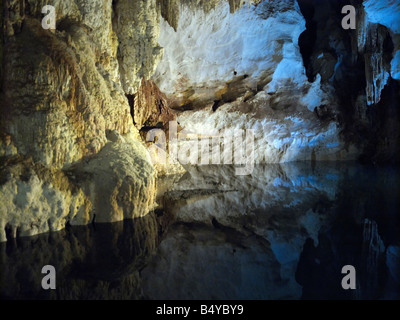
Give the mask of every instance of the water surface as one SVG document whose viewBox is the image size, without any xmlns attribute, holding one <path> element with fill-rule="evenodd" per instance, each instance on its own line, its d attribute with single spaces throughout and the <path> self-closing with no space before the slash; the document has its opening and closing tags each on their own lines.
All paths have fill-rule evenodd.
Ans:
<svg viewBox="0 0 400 320">
<path fill-rule="evenodd" d="M 396 299 L 400 298 L 399 281 L 399 169 L 392 167 L 377 168 L 350 163 L 292 163 L 281 165 L 257 166 L 251 176 L 235 176 L 233 166 L 190 167 L 185 175 L 159 180 L 160 194 L 158 201 L 160 208 L 143 218 L 110 224 L 98 224 L 82 227 L 70 227 L 63 231 L 25 238 L 13 239 L 0 244 L 0 298 L 5 299 Z M 46 291 L 41 288 L 41 267 L 49 264 L 55 266 L 57 273 L 57 289 Z M 356 269 L 356 290 L 344 290 L 341 285 L 343 265 L 353 265 Z"/>
</svg>

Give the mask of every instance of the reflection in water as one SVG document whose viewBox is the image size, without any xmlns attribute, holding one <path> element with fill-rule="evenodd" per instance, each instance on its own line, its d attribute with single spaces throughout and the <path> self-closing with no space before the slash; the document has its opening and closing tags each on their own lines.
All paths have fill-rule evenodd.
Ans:
<svg viewBox="0 0 400 320">
<path fill-rule="evenodd" d="M 71 227 L 61 232 L 9 241 L 0 245 L 0 298 L 82 299 L 339 299 L 399 298 L 399 198 L 399 170 L 390 168 L 374 168 L 345 163 L 319 163 L 312 167 L 307 163 L 258 166 L 251 176 L 234 176 L 234 167 L 227 166 L 191 167 L 185 175 L 164 190 L 159 200 L 162 208 L 140 219 L 111 224 L 99 224 L 87 227 Z M 55 265 L 57 272 L 57 291 L 45 291 L 41 289 L 41 267 L 47 264 Z M 356 268 L 357 290 L 343 290 L 341 285 L 343 265 L 352 265 Z"/>
<path fill-rule="evenodd" d="M 141 293 L 139 271 L 143 266 L 148 256 L 155 251 L 158 244 L 157 221 L 154 214 L 149 214 L 145 218 L 109 224 L 98 224 L 94 226 L 80 227 L 72 227 L 59 232 L 18 239 L 1 244 L 0 299 L 26 299 L 138 299 L 143 298 Z M 41 290 L 41 281 L 44 276 L 41 272 L 42 267 L 49 264 L 53 265 L 57 273 L 57 290 Z"/>
</svg>

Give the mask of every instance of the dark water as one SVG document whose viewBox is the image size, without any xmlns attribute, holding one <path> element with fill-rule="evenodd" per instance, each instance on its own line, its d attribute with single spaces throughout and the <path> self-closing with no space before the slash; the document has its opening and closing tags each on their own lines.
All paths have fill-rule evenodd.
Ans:
<svg viewBox="0 0 400 320">
<path fill-rule="evenodd" d="M 0 298 L 5 299 L 400 299 L 399 277 L 400 263 L 399 183 L 400 171 L 392 167 L 378 168 L 346 163 L 318 163 L 313 166 L 307 163 L 294 163 L 283 165 L 256 166 L 252 176 L 234 176 L 234 168 L 228 166 L 191 168 L 183 177 L 172 177 L 159 181 L 160 188 L 159 209 L 140 219 L 110 224 L 99 224 L 83 227 L 71 227 L 60 232 L 12 240 L 0 244 Z M 41 269 L 45 265 L 53 265 L 57 273 L 57 290 L 43 290 Z M 341 272 L 344 265 L 353 265 L 356 271 L 356 290 L 343 290 L 341 283 L 344 276 Z"/>
</svg>

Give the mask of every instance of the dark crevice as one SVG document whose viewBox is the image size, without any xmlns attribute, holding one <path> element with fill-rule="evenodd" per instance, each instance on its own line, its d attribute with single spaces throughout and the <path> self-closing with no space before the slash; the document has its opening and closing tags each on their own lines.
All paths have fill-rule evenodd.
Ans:
<svg viewBox="0 0 400 320">
<path fill-rule="evenodd" d="M 321 77 L 321 83 L 329 83 L 334 89 L 334 93 L 337 104 L 333 113 L 330 106 L 321 106 L 315 110 L 316 114 L 321 121 L 336 119 L 341 127 L 342 138 L 350 144 L 355 144 L 361 147 L 364 143 L 370 129 L 365 122 L 361 113 L 365 111 L 366 105 L 361 107 L 360 97 L 365 96 L 367 79 L 364 52 L 357 52 L 357 34 L 352 30 L 344 30 L 341 26 L 341 21 L 343 17 L 341 10 L 344 5 L 351 4 L 359 11 L 362 6 L 362 0 L 354 0 L 349 3 L 344 0 L 298 0 L 299 7 L 306 22 L 306 30 L 299 36 L 299 46 L 309 82 L 313 82 L 319 73 Z M 389 52 L 393 47 L 388 38 L 383 45 L 385 52 Z M 375 50 L 376 44 L 367 44 L 366 50 Z M 371 39 L 370 35 L 367 40 Z"/>
<path fill-rule="evenodd" d="M 313 19 L 315 11 L 313 1 L 307 0 L 298 0 L 300 10 L 306 21 L 306 29 L 299 37 L 298 43 L 299 43 L 300 52 L 302 56 L 304 65 L 306 70 L 306 74 L 310 82 L 314 82 L 314 77 L 312 68 L 310 68 L 310 60 L 313 53 L 316 40 L 317 36 L 317 23 Z"/>
<path fill-rule="evenodd" d="M 193 102 L 189 102 L 185 104 L 181 106 L 180 106 L 178 110 L 187 111 L 196 109 L 195 108 L 195 106 Z"/>
<path fill-rule="evenodd" d="M 222 101 L 220 100 L 215 100 L 213 105 L 212 107 L 212 111 L 214 112 L 218 109 L 221 104 Z"/>
<path fill-rule="evenodd" d="M 76 21 L 72 20 L 68 18 L 63 18 L 62 20 L 58 21 L 57 22 L 57 30 L 62 31 L 67 31 L 69 30 L 71 26 L 77 25 Z M 82 25 L 81 27 L 83 27 Z"/>
<path fill-rule="evenodd" d="M 367 139 L 368 143 L 363 154 L 360 159 L 362 163 L 384 163 L 382 162 L 396 163 L 400 163 L 400 152 L 399 148 L 400 142 L 400 86 L 398 81 L 389 78 L 388 82 L 381 94 L 381 99 L 379 103 L 368 108 L 367 115 L 370 129 L 368 132 Z"/>
<path fill-rule="evenodd" d="M 113 0 L 112 3 L 112 11 L 115 12 L 116 12 L 117 1 L 119 0 Z"/>
<path fill-rule="evenodd" d="M 12 230 L 12 229 L 11 225 L 7 224 L 5 227 L 5 232 L 7 241 L 9 241 L 13 239 Z"/>
<path fill-rule="evenodd" d="M 135 125 L 134 112 L 135 99 L 135 95 L 133 94 L 126 94 L 127 100 L 128 98 L 128 103 L 130 107 L 130 112 L 133 120 L 133 124 Z"/>
<path fill-rule="evenodd" d="M 213 217 L 211 223 L 212 221 L 212 225 L 217 229 L 222 229 L 223 226 L 217 221 L 215 217 Z"/>
</svg>

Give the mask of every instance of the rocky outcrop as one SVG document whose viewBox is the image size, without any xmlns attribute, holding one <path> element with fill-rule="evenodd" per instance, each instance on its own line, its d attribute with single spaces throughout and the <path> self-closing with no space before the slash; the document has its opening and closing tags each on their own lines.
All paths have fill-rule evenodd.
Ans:
<svg viewBox="0 0 400 320">
<path fill-rule="evenodd" d="M 2 207 L 0 211 L 0 241 L 5 241 L 9 239 L 21 236 L 29 236 L 48 231 L 56 231 L 64 228 L 67 222 L 74 219 L 82 224 L 90 222 L 91 203 L 87 195 L 73 184 L 65 173 L 58 169 L 45 167 L 30 160 L 16 159 L 9 159 L 2 163 L 1 170 L 1 175 L 0 198 L 2 203 Z"/>
<path fill-rule="evenodd" d="M 6 228 L 10 237 L 18 235 L 31 235 L 51 230 L 59 230 L 67 224 L 85 224 L 93 221 L 110 222 L 144 215 L 152 208 L 155 194 L 155 171 L 137 130 L 134 126 L 126 94 L 138 87 L 142 78 L 150 75 L 156 63 L 156 40 L 159 15 L 155 1 L 137 2 L 119 1 L 115 8 L 111 0 L 56 2 L 56 30 L 42 28 L 42 8 L 46 3 L 42 1 L 9 1 L 4 1 L 4 46 L 2 50 L 1 123 L 0 154 L 2 161 L 2 180 L 0 196 L 4 205 L 0 211 L 1 241 L 6 239 Z M 147 38 L 141 50 L 128 44 L 133 34 L 138 43 Z M 153 22 L 155 30 L 147 28 Z M 148 33 L 138 31 L 143 27 Z M 130 52 L 127 47 L 136 49 Z"/>
<path fill-rule="evenodd" d="M 43 29 L 40 23 L 41 9 L 39 4 L 18 10 L 10 2 L 8 9 L 9 16 L 5 22 L 7 27 L 6 32 L 4 59 L 5 67 L 3 81 L 2 116 L 2 131 L 10 135 L 11 139 L 10 144 L 14 145 L 20 155 L 33 157 L 35 161 L 54 167 L 61 168 L 83 158 L 97 153 L 107 143 L 106 130 L 117 130 L 123 135 L 132 129 L 129 107 L 121 89 L 113 81 L 112 67 L 115 62 L 112 50 L 115 46 L 113 39 L 114 34 L 111 28 L 111 0 L 105 15 L 101 14 L 97 18 L 92 15 L 92 8 L 82 7 L 82 13 L 77 5 L 60 9 L 57 15 L 59 31 L 54 33 Z M 25 12 L 22 17 L 13 12 Z M 92 48 L 87 43 L 95 43 Z M 88 28 L 95 30 L 89 33 Z M 98 6 L 104 5 L 99 2 Z"/>
<path fill-rule="evenodd" d="M 392 56 L 393 45 L 392 45 L 390 37 L 385 27 L 378 25 L 369 27 L 365 49 L 367 51 L 364 55 L 365 59 L 366 81 L 367 85 L 366 90 L 367 104 L 369 105 L 378 103 L 381 98 L 381 93 L 388 80 L 390 69 L 390 63 Z"/>
<path fill-rule="evenodd" d="M 398 39 L 400 15 L 400 8 L 397 2 L 377 1 L 361 1 L 357 0 L 349 2 L 325 0 L 321 1 L 306 1 L 298 0 L 299 6 L 306 20 L 306 29 L 301 35 L 299 39 L 300 48 L 309 81 L 314 81 L 319 73 L 323 85 L 330 88 L 331 95 L 337 102 L 336 106 L 327 106 L 330 110 L 336 113 L 339 124 L 343 128 L 341 134 L 347 144 L 353 144 L 360 150 L 361 160 L 368 162 L 399 162 L 398 143 L 387 143 L 392 140 L 398 141 L 398 131 L 394 128 L 389 135 L 386 127 L 395 128 L 399 127 L 400 120 L 396 112 L 396 100 L 394 91 L 396 86 L 397 72 Z M 341 12 L 341 8 L 349 3 L 356 8 L 356 30 L 344 30 L 339 23 L 344 16 Z M 391 98 L 387 99 L 387 91 L 393 92 Z M 386 100 L 381 103 L 384 94 Z M 378 142 L 375 137 L 380 137 Z"/>
<path fill-rule="evenodd" d="M 209 13 L 183 5 L 180 12 L 184 12 L 176 31 L 165 21 L 161 21 L 160 43 L 164 48 L 165 52 L 153 78 L 163 92 L 168 96 L 171 108 L 177 109 L 177 120 L 184 129 L 199 136 L 219 134 L 214 131 L 249 129 L 254 131 L 254 159 L 258 163 L 285 162 L 299 160 L 345 160 L 354 159 L 359 156 L 359 152 L 353 144 L 345 141 L 340 134 L 341 128 L 338 122 L 338 106 L 331 87 L 324 84 L 327 78 L 332 77 L 336 63 L 336 54 L 326 54 L 312 83 L 307 81 L 307 71 L 304 67 L 300 48 L 298 44 L 300 35 L 305 29 L 305 20 L 296 1 L 284 1 L 280 2 L 262 2 L 257 5 L 243 6 L 232 14 L 227 3 L 221 2 Z"/>
<path fill-rule="evenodd" d="M 99 153 L 83 162 L 74 165 L 65 170 L 47 167 L 28 159 L 24 160 L 19 158 L 6 160 L 1 166 L 0 199 L 3 205 L 0 211 L 0 240 L 4 241 L 17 236 L 29 236 L 48 231 L 57 231 L 62 229 L 67 225 L 83 225 L 93 222 L 111 222 L 140 217 L 145 215 L 153 208 L 156 188 L 155 183 L 155 173 L 147 152 L 143 145 L 130 135 L 122 136 L 115 131 L 108 134 L 110 140 Z"/>
<path fill-rule="evenodd" d="M 117 55 L 119 63 L 119 70 L 121 77 L 121 84 L 126 94 L 134 94 L 141 83 L 142 78 L 148 79 L 154 72 L 157 65 L 163 54 L 163 49 L 158 44 L 159 33 L 160 9 L 156 0 L 137 1 L 122 0 L 115 2 L 114 11 L 113 27 L 118 36 L 118 51 Z"/>
<path fill-rule="evenodd" d="M 153 81 L 143 79 L 139 88 L 136 94 L 132 96 L 128 96 L 128 100 L 130 100 L 131 112 L 135 126 L 139 129 L 152 128 L 156 127 L 168 129 L 169 122 L 175 120 L 176 118 L 173 112 L 168 106 L 167 100 L 165 96 Z"/>
<path fill-rule="evenodd" d="M 177 105 L 182 106 L 191 102 L 200 100 L 204 103 L 218 98 L 218 91 L 224 88 L 227 82 L 233 80 L 237 76 L 247 75 L 244 85 L 248 90 L 262 90 L 277 68 L 281 61 L 285 58 L 279 69 L 275 74 L 275 80 L 286 75 L 281 73 L 286 63 L 291 63 L 294 68 L 291 75 L 287 77 L 293 79 L 302 73 L 301 57 L 298 51 L 297 44 L 298 35 L 304 30 L 304 20 L 297 6 L 295 1 L 286 1 L 282 3 L 264 2 L 258 5 L 244 6 L 231 15 L 229 3 L 220 0 L 212 11 L 184 3 L 181 7 L 181 18 L 176 32 L 166 21 L 162 19 L 159 43 L 164 47 L 164 55 L 153 78 L 162 91 L 168 95 L 178 99 Z"/>
<path fill-rule="evenodd" d="M 193 9 L 202 9 L 205 13 L 209 13 L 211 9 L 215 9 L 216 6 L 221 0 L 163 0 L 157 0 L 160 6 L 161 10 L 161 15 L 169 24 L 175 31 L 177 31 L 180 18 L 181 8 L 183 5 L 188 6 Z M 229 2 L 230 13 L 233 13 L 244 5 L 257 4 L 261 2 L 261 0 L 223 0 Z"/>
<path fill-rule="evenodd" d="M 374 1 L 368 0 L 363 2 L 363 8 L 365 12 L 365 18 L 364 25 L 367 25 L 367 27 L 363 29 L 367 31 L 370 24 L 374 28 L 378 24 L 385 27 L 391 39 L 390 40 L 393 44 L 392 59 L 390 63 L 390 69 L 385 71 L 394 79 L 400 80 L 399 68 L 400 66 L 400 6 L 399 2 Z M 388 59 L 388 51 L 386 47 L 385 54 Z"/>
</svg>

